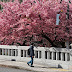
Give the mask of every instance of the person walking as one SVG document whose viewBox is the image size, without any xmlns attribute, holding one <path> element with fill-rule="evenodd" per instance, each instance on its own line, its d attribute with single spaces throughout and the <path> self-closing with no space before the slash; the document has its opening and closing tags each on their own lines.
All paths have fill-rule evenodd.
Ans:
<svg viewBox="0 0 72 72">
<path fill-rule="evenodd" d="M 29 66 L 34 67 L 33 64 L 34 52 L 34 43 L 31 43 L 31 45 L 29 49 L 30 51 L 30 55 L 29 55 L 31 58 L 32 59 L 28 62 L 27 63 Z M 31 65 L 28 64 L 32 63 L 31 64 Z"/>
</svg>

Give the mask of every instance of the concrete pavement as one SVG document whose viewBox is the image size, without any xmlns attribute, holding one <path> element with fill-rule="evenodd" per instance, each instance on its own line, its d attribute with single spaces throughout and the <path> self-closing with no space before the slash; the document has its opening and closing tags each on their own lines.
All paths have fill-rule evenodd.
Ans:
<svg viewBox="0 0 72 72">
<path fill-rule="evenodd" d="M 34 67 L 32 67 L 28 66 L 26 62 L 13 61 L 4 60 L 0 60 L 0 66 L 9 67 L 13 68 L 22 69 L 33 71 L 42 72 L 72 72 L 72 71 L 64 69 L 56 68 L 51 68 L 47 66 L 43 65 L 37 64 L 34 63 Z"/>
</svg>

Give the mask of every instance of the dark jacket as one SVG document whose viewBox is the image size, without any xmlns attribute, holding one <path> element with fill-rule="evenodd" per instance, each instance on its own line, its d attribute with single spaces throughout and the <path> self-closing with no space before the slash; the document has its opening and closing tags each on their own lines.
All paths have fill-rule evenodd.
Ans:
<svg viewBox="0 0 72 72">
<path fill-rule="evenodd" d="M 30 56 L 34 56 L 34 46 L 31 45 L 30 48 Z"/>
</svg>

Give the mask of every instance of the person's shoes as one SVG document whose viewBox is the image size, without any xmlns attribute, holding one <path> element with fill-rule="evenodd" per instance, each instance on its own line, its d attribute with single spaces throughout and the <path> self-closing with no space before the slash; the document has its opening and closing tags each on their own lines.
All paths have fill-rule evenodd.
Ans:
<svg viewBox="0 0 72 72">
<path fill-rule="evenodd" d="M 28 62 L 27 64 L 29 65 Z"/>
<path fill-rule="evenodd" d="M 31 65 L 30 67 L 35 67 Z"/>
</svg>

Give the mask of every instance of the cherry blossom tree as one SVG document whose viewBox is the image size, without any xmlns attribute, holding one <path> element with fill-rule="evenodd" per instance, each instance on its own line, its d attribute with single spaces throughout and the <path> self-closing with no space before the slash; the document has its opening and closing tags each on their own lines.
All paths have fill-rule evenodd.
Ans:
<svg viewBox="0 0 72 72">
<path fill-rule="evenodd" d="M 61 2 L 61 0 L 22 0 L 24 1 L 20 3 L 18 0 L 13 1 L 15 2 L 9 2 L 3 3 L 5 2 L 0 2 L 0 3 L 3 8 L 1 12 L 0 10 L 0 38 L 1 44 L 14 44 L 18 43 L 22 45 L 25 45 L 26 41 L 27 43 L 30 42 L 38 42 L 36 41 L 43 43 L 40 45 L 44 44 L 48 44 L 47 43 L 48 40 L 51 44 L 51 46 L 55 46 L 56 47 L 60 46 L 64 47 L 63 44 L 66 41 L 72 41 L 72 24 L 71 26 L 72 20 L 72 4 L 64 1 Z M 60 19 L 59 25 L 56 25 L 56 15 L 59 14 L 60 14 L 59 20 Z M 67 15 L 68 5 L 69 3 L 69 19 L 67 19 Z"/>
</svg>

